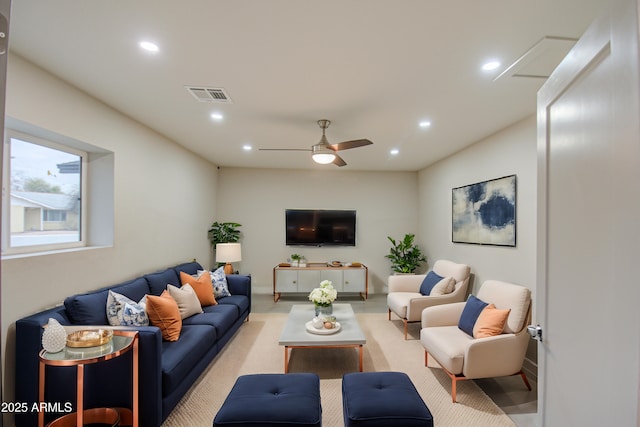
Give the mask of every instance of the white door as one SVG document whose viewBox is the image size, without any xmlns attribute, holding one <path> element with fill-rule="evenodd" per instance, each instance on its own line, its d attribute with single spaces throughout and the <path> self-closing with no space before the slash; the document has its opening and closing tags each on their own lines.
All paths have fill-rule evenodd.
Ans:
<svg viewBox="0 0 640 427">
<path fill-rule="evenodd" d="M 616 0 L 611 2 L 612 10 L 593 24 L 541 89 L 538 96 L 538 259 L 536 298 L 536 320 L 543 328 L 543 340 L 538 347 L 539 374 L 538 425 L 547 427 L 566 426 L 639 426 L 638 405 L 640 330 L 639 299 L 640 243 L 640 157 L 637 7 L 636 0 Z"/>
</svg>

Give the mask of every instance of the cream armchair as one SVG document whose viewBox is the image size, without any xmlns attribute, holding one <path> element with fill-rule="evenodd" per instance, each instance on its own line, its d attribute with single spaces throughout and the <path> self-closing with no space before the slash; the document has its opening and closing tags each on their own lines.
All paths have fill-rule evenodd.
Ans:
<svg viewBox="0 0 640 427">
<path fill-rule="evenodd" d="M 387 300 L 389 321 L 392 312 L 402 319 L 404 323 L 404 338 L 407 339 L 408 323 L 421 321 L 421 314 L 425 308 L 438 305 L 464 301 L 466 297 L 470 274 L 470 267 L 464 264 L 460 264 L 445 260 L 437 260 L 433 266 L 433 272 L 442 277 L 451 277 L 455 282 L 453 292 L 442 295 L 424 295 L 420 293 L 420 286 L 427 275 L 394 275 L 388 277 L 388 293 Z"/>
<path fill-rule="evenodd" d="M 456 382 L 462 380 L 507 376 L 520 374 L 529 391 L 531 387 L 522 368 L 530 336 L 527 332 L 527 327 L 531 319 L 531 291 L 523 286 L 492 280 L 488 280 L 483 283 L 476 298 L 486 303 L 494 305 L 497 310 L 492 311 L 509 310 L 503 329 L 494 326 L 493 336 L 475 338 L 459 328 L 460 318 L 467 303 L 464 302 L 429 308 L 423 311 L 420 339 L 425 351 L 425 367 L 427 364 L 429 355 L 434 358 L 452 380 L 452 401 L 456 403 Z M 475 336 L 480 318 L 479 316 L 473 331 Z"/>
</svg>

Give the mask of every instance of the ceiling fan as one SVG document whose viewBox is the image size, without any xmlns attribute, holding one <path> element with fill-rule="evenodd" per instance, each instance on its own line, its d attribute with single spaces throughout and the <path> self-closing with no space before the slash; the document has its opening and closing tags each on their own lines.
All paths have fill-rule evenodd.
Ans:
<svg viewBox="0 0 640 427">
<path fill-rule="evenodd" d="M 317 163 L 324 164 L 332 163 L 340 167 L 346 165 L 346 162 L 336 153 L 339 151 L 373 144 L 369 139 L 361 139 L 346 141 L 334 144 L 330 144 L 326 137 L 325 132 L 331 123 L 330 120 L 323 119 L 316 121 L 322 130 L 322 136 L 319 142 L 311 147 L 310 149 L 289 149 L 287 148 L 275 149 L 263 148 L 258 150 L 263 151 L 311 151 L 313 160 Z"/>
</svg>

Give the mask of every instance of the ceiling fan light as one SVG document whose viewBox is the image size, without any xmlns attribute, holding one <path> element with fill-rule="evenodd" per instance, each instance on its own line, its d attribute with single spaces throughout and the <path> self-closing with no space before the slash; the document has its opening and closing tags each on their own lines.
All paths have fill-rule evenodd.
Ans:
<svg viewBox="0 0 640 427">
<path fill-rule="evenodd" d="M 327 153 L 314 153 L 312 156 L 313 160 L 317 163 L 322 164 L 327 164 L 332 163 L 335 159 L 336 158 L 335 154 Z"/>
<path fill-rule="evenodd" d="M 336 159 L 336 155 L 333 150 L 329 149 L 325 144 L 319 143 L 312 147 L 312 158 L 316 163 L 323 164 L 327 164 L 332 163 Z"/>
</svg>

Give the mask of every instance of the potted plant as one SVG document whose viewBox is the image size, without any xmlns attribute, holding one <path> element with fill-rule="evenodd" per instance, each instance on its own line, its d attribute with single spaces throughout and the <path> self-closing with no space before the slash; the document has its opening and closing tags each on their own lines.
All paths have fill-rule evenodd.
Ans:
<svg viewBox="0 0 640 427">
<path fill-rule="evenodd" d="M 392 261 L 392 270 L 397 273 L 409 274 L 414 272 L 421 262 L 426 262 L 426 258 L 422 253 L 419 247 L 414 243 L 415 234 L 406 234 L 402 240 L 396 240 L 388 236 L 389 241 L 393 244 L 389 252 L 390 253 L 384 256 Z"/>
<path fill-rule="evenodd" d="M 240 232 L 237 228 L 241 226 L 241 224 L 233 222 L 214 222 L 211 227 L 208 231 L 208 235 L 214 249 L 217 243 L 237 243 L 240 237 Z"/>
<path fill-rule="evenodd" d="M 291 266 L 294 267 L 298 267 L 301 260 L 302 260 L 302 256 L 298 254 L 292 254 L 290 258 L 291 260 Z"/>
</svg>

